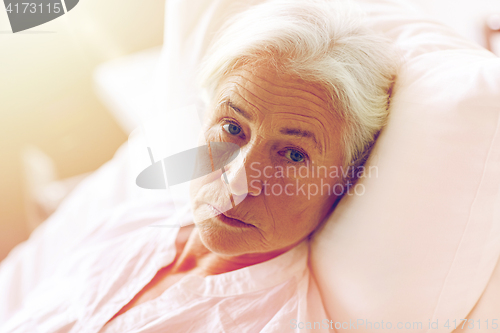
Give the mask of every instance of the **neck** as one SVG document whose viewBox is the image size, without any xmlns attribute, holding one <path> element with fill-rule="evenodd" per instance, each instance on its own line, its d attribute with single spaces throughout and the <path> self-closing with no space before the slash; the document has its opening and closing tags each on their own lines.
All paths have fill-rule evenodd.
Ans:
<svg viewBox="0 0 500 333">
<path fill-rule="evenodd" d="M 217 254 L 209 250 L 203 243 L 201 239 L 197 228 L 190 228 L 191 230 L 187 241 L 176 244 L 177 248 L 177 253 L 176 260 L 172 268 L 172 273 L 180 273 L 195 272 L 203 276 L 214 275 L 225 273 L 263 262 L 271 259 L 291 249 L 295 244 L 286 248 L 271 252 L 263 253 L 254 253 L 234 256 Z M 182 228 L 179 232 L 183 231 Z M 189 232 L 190 230 L 184 231 Z"/>
</svg>

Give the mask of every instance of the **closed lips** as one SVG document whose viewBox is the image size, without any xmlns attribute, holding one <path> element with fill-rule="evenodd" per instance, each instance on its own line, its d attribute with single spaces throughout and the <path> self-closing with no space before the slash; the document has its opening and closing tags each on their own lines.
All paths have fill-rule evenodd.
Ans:
<svg viewBox="0 0 500 333">
<path fill-rule="evenodd" d="M 250 224 L 246 223 L 243 221 L 237 218 L 230 216 L 227 215 L 221 212 L 221 209 L 216 206 L 214 206 L 210 204 L 208 204 L 211 210 L 215 212 L 224 222 L 235 222 L 239 224 L 241 224 L 245 226 L 253 226 Z"/>
</svg>

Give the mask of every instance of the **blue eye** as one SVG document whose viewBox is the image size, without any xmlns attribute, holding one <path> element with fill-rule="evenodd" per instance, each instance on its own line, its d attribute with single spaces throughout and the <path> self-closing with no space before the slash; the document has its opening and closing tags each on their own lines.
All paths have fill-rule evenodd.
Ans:
<svg viewBox="0 0 500 333">
<path fill-rule="evenodd" d="M 300 151 L 292 149 L 288 149 L 285 154 L 285 158 L 286 157 L 294 162 L 302 162 L 305 158 L 304 153 L 303 155 Z"/>
<path fill-rule="evenodd" d="M 224 130 L 227 132 L 232 135 L 237 135 L 241 132 L 241 128 L 238 126 L 232 123 L 228 123 L 224 125 L 223 126 Z"/>
</svg>

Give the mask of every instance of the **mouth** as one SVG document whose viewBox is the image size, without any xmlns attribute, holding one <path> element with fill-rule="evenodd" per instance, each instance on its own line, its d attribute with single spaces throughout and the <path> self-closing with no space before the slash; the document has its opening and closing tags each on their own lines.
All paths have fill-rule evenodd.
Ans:
<svg viewBox="0 0 500 333">
<path fill-rule="evenodd" d="M 253 226 L 253 225 L 244 222 L 238 219 L 231 217 L 230 217 L 223 213 L 217 208 L 209 204 L 206 205 L 208 205 L 210 210 L 216 214 L 214 218 L 226 224 L 234 227 L 245 228 L 249 228 Z"/>
</svg>

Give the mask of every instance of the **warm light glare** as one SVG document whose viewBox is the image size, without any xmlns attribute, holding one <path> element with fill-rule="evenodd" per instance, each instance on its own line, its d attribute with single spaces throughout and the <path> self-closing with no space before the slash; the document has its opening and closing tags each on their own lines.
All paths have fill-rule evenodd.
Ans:
<svg viewBox="0 0 500 333">
<path fill-rule="evenodd" d="M 0 6 L 0 169 L 0 261 L 13 246 L 27 237 L 30 230 L 30 190 L 24 171 L 26 166 L 23 158 L 27 145 L 34 146 L 51 159 L 55 167 L 57 179 L 72 177 L 94 170 L 111 158 L 120 144 L 126 140 L 126 135 L 94 92 L 93 72 L 98 64 L 162 44 L 164 1 L 152 1 L 145 4 L 137 1 L 99 0 L 84 0 L 64 15 L 42 25 L 13 34 L 3 2 Z"/>
</svg>

